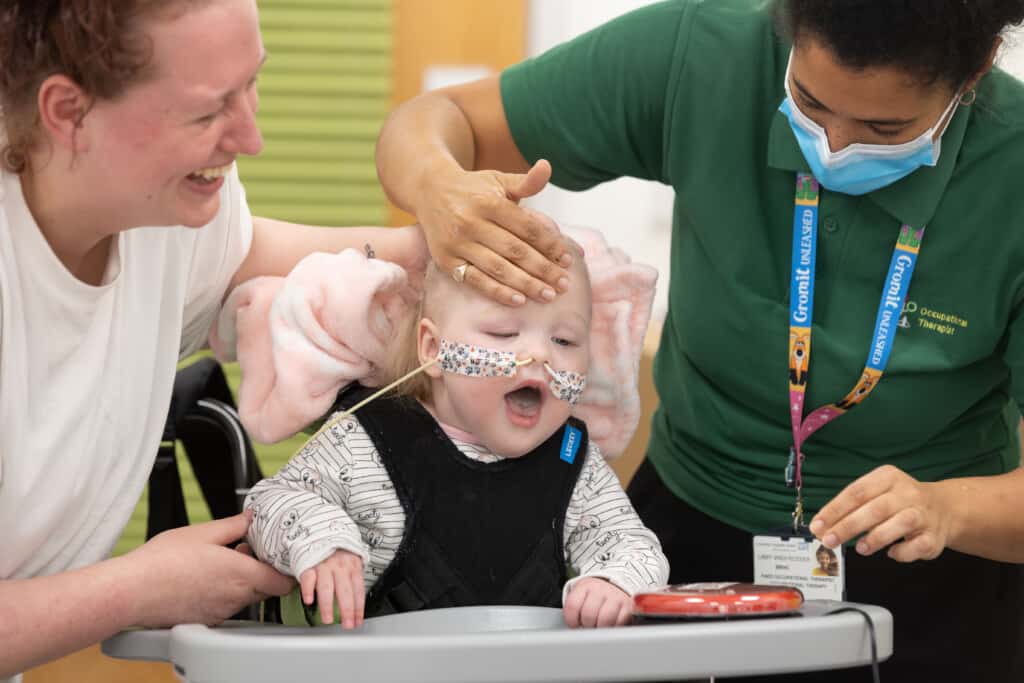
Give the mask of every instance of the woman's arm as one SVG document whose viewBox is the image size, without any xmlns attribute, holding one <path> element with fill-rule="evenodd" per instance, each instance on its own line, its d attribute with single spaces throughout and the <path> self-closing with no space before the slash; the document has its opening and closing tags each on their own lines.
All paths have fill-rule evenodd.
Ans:
<svg viewBox="0 0 1024 683">
<path fill-rule="evenodd" d="M 354 248 L 361 251 L 369 247 L 377 258 L 393 262 L 410 271 L 423 271 L 429 256 L 420 226 L 409 226 L 397 228 L 377 227 L 318 227 L 291 223 L 265 218 L 253 217 L 253 239 L 250 251 L 234 276 L 229 290 L 249 279 L 260 276 L 283 276 L 288 274 L 301 259 L 313 252 L 337 253 L 347 248 Z"/>
<path fill-rule="evenodd" d="M 811 524 L 811 530 L 830 548 L 862 536 L 855 547 L 860 554 L 869 555 L 886 548 L 889 557 L 902 562 L 935 558 L 946 548 L 1002 562 L 1024 562 L 1024 469 L 1019 468 L 1002 475 L 950 479 L 932 483 L 920 482 L 894 466 L 882 466 L 852 483 L 818 513 Z"/>
<path fill-rule="evenodd" d="M 41 578 L 0 581 L 0 677 L 10 676 L 48 660 L 60 657 L 102 640 L 132 626 L 163 627 L 179 623 L 219 623 L 247 605 L 271 595 L 283 595 L 291 589 L 292 581 L 251 557 L 224 546 L 243 538 L 249 522 L 248 514 L 164 532 L 131 553 L 84 568 Z"/>
<path fill-rule="evenodd" d="M 122 557 L 74 571 L 41 578 L 0 581 L 0 640 L 4 645 L 0 650 L 0 678 L 16 674 L 38 664 L 70 653 L 106 638 L 129 626 L 134 622 L 132 602 L 128 596 L 138 590 L 129 584 L 131 572 Z"/>
<path fill-rule="evenodd" d="M 686 102 L 706 84 L 681 82 L 680 62 L 696 11 L 693 3 L 657 3 L 626 14 L 530 60 L 506 69 L 501 75 L 420 95 L 395 110 L 386 122 L 377 145 L 378 174 L 389 197 L 423 223 L 434 259 L 446 273 L 467 263 L 466 280 L 487 295 L 507 303 L 516 303 L 515 292 L 543 302 L 561 288 L 570 260 L 552 222 L 517 205 L 518 200 L 540 192 L 551 177 L 552 164 L 560 187 L 579 191 L 624 175 L 671 183 L 670 170 L 666 160 L 666 112 L 676 105 L 678 92 Z"/>
</svg>

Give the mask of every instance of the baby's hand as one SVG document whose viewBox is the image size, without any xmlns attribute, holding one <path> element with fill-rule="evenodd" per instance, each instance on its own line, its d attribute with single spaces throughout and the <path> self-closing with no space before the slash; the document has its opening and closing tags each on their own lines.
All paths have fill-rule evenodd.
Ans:
<svg viewBox="0 0 1024 683">
<path fill-rule="evenodd" d="M 319 607 L 321 619 L 324 624 L 333 624 L 335 598 L 340 610 L 340 622 L 344 628 L 351 629 L 362 625 L 363 621 L 365 597 L 362 559 L 357 555 L 344 550 L 337 550 L 329 557 L 314 567 L 303 572 L 299 578 L 303 603 L 310 606 L 313 602 L 315 592 Z"/>
<path fill-rule="evenodd" d="M 629 595 L 606 580 L 594 577 L 586 577 L 574 584 L 563 606 L 563 615 L 566 623 L 570 628 L 583 627 L 599 627 L 628 624 L 631 620 L 633 602 Z"/>
</svg>

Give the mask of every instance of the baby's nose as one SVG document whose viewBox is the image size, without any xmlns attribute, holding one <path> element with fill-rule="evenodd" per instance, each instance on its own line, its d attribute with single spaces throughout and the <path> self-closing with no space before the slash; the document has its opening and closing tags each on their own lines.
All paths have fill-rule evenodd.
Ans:
<svg viewBox="0 0 1024 683">
<path fill-rule="evenodd" d="M 539 336 L 523 340 L 524 346 L 523 350 L 524 357 L 532 358 L 534 363 L 539 367 L 551 361 L 553 354 L 553 343 L 548 339 Z"/>
</svg>

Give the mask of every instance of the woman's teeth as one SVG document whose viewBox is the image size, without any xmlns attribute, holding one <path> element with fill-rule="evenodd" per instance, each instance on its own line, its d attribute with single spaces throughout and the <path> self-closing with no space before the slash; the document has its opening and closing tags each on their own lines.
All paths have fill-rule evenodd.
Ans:
<svg viewBox="0 0 1024 683">
<path fill-rule="evenodd" d="M 232 164 L 218 167 L 209 167 L 200 169 L 188 175 L 189 179 L 202 182 L 212 182 L 224 176 L 230 169 Z"/>
</svg>

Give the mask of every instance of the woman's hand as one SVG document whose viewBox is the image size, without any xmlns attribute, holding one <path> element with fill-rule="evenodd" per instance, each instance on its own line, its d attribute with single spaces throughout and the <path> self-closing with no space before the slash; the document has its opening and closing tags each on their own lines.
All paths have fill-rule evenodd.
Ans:
<svg viewBox="0 0 1024 683">
<path fill-rule="evenodd" d="M 311 605 L 315 597 L 318 603 L 322 624 L 333 624 L 335 602 L 339 606 L 340 622 L 345 629 L 351 629 L 362 625 L 364 616 L 365 594 L 362 559 L 356 554 L 342 550 L 338 550 L 314 567 L 303 572 L 300 577 L 301 594 L 304 604 Z"/>
<path fill-rule="evenodd" d="M 165 627 L 182 623 L 199 623 L 215 625 L 230 617 L 246 606 L 270 596 L 280 596 L 290 591 L 295 581 L 249 555 L 244 548 L 239 552 L 226 546 L 244 538 L 251 518 L 251 512 L 231 517 L 163 532 L 115 562 L 122 562 L 136 582 L 145 584 L 131 604 L 136 613 L 133 620 L 136 625 L 148 627 Z"/>
<path fill-rule="evenodd" d="M 855 546 L 860 555 L 870 555 L 886 547 L 888 556 L 897 561 L 906 562 L 937 557 L 947 545 L 954 529 L 956 517 L 942 482 L 934 483 L 920 482 L 894 466 L 884 465 L 854 481 L 820 511 L 811 522 L 810 529 L 825 545 L 832 548 L 863 535 Z"/>
<path fill-rule="evenodd" d="M 572 628 L 582 627 L 587 628 L 602 627 L 629 624 L 632 617 L 632 600 L 629 595 L 608 581 L 598 577 L 587 577 L 580 580 L 573 585 L 563 607 L 563 614 L 566 624 Z"/>
<path fill-rule="evenodd" d="M 491 298 L 508 305 L 522 305 L 528 298 L 543 302 L 553 300 L 558 292 L 568 288 L 566 268 L 572 264 L 572 257 L 555 223 L 547 217 L 518 205 L 519 200 L 539 193 L 550 180 L 551 166 L 541 159 L 525 175 L 488 171 L 447 170 L 443 176 L 432 175 L 430 189 L 421 193 L 415 211 L 424 230 L 431 254 L 440 269 Z M 464 272 L 460 277 L 456 269 L 465 264 Z"/>
</svg>

